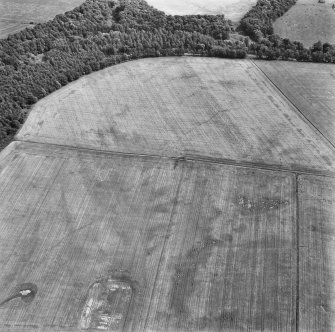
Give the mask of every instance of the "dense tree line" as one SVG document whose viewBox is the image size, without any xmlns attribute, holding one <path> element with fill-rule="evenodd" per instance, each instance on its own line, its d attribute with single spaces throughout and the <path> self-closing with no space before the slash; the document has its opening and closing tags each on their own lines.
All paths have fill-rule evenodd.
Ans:
<svg viewBox="0 0 335 332">
<path fill-rule="evenodd" d="M 245 14 L 240 23 L 240 27 L 244 33 L 256 41 L 259 41 L 263 38 L 269 35 L 273 35 L 273 21 L 284 14 L 286 12 L 295 4 L 297 0 L 258 0 L 256 4 L 249 12 Z"/>
<path fill-rule="evenodd" d="M 328 43 L 323 44 L 319 41 L 310 48 L 305 48 L 301 42 L 296 41 L 292 41 L 287 38 L 283 38 L 273 34 L 273 21 L 284 14 L 287 11 L 296 3 L 296 0 L 258 0 L 255 6 L 242 18 L 239 28 L 255 42 L 249 45 L 249 52 L 256 54 L 259 58 L 269 60 L 286 60 L 309 61 L 318 62 L 335 63 L 335 46 Z"/>
<path fill-rule="evenodd" d="M 283 39 L 276 35 L 271 35 L 266 38 L 262 38 L 258 43 L 253 44 L 250 48 L 252 52 L 256 54 L 259 58 L 269 60 L 291 60 L 328 63 L 335 63 L 335 46 L 328 43 L 322 43 L 319 41 L 310 48 L 305 48 L 301 42 L 294 41 L 293 42 L 286 38 Z"/>
<path fill-rule="evenodd" d="M 155 9 L 142 0 L 130 0 L 110 1 L 89 0 L 73 10 L 57 16 L 52 20 L 9 36 L 6 40 L 0 40 L 0 142 L 4 142 L 14 135 L 24 120 L 29 106 L 50 93 L 85 74 L 128 60 L 146 57 L 180 55 L 191 53 L 206 56 L 245 58 L 247 50 L 243 42 L 228 40 L 229 34 L 233 29 L 232 23 L 221 15 L 204 15 L 172 16 Z"/>
</svg>

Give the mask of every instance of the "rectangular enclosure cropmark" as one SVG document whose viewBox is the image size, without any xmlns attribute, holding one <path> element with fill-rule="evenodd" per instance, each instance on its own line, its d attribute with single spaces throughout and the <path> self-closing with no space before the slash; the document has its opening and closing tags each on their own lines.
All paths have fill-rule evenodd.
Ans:
<svg viewBox="0 0 335 332">
<path fill-rule="evenodd" d="M 111 331 L 122 331 L 125 320 L 126 319 L 132 295 L 132 289 L 130 284 L 123 281 L 112 279 L 108 279 L 95 282 L 89 289 L 86 302 L 81 316 L 80 327 L 82 329 L 95 329 Z"/>
</svg>

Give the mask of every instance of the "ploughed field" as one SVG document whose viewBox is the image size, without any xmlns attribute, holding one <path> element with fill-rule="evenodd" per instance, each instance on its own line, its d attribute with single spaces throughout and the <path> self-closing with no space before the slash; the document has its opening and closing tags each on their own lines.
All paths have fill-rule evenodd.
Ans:
<svg viewBox="0 0 335 332">
<path fill-rule="evenodd" d="M 32 26 L 37 23 L 45 22 L 53 18 L 58 14 L 63 13 L 74 8 L 84 2 L 84 0 L 59 0 L 55 1 L 51 0 L 0 0 L 0 38 L 5 38 L 9 35 L 17 32 L 27 27 Z"/>
<path fill-rule="evenodd" d="M 176 0 L 147 0 L 147 3 L 158 9 L 163 11 L 167 14 L 176 15 L 189 15 L 204 14 L 211 15 L 224 14 L 225 17 L 233 21 L 238 21 L 250 10 L 252 6 L 256 4 L 256 0 L 187 0 L 182 1 Z"/>
<path fill-rule="evenodd" d="M 325 64 L 290 62 L 276 62 L 274 66 L 270 62 L 261 61 L 256 64 L 278 88 L 289 98 L 292 103 L 298 107 L 301 112 L 320 132 L 325 137 L 335 146 L 335 98 L 334 94 L 335 88 L 335 67 Z"/>
<path fill-rule="evenodd" d="M 145 59 L 111 67 L 84 77 L 39 101 L 33 108 L 27 121 L 17 136 L 18 140 L 24 140 L 87 148 L 106 151 L 153 154 L 158 155 L 214 159 L 234 162 L 271 165 L 287 169 L 334 171 L 334 147 L 317 131 L 309 123 L 278 90 L 252 61 L 189 57 L 160 59 Z"/>
<path fill-rule="evenodd" d="M 115 66 L 82 78 L 47 97 L 35 105 L 16 140 L 0 153 L 0 261 L 0 303 L 0 331 L 82 331 L 87 330 L 138 331 L 332 331 L 335 327 L 334 287 L 335 197 L 334 147 L 325 121 L 317 121 L 302 109 L 303 97 L 290 102 L 259 68 L 265 71 L 261 62 L 185 57 L 181 58 L 145 59 Z M 330 102 L 319 105 L 321 117 L 328 117 Z M 303 79 L 299 85 L 290 83 L 290 93 L 302 91 Z M 302 76 L 309 69 L 300 67 Z"/>
<path fill-rule="evenodd" d="M 275 21 L 273 25 L 274 29 L 274 32 L 284 38 L 288 38 L 294 41 L 300 41 L 307 47 L 311 46 L 319 40 L 323 43 L 328 42 L 331 44 L 335 44 L 335 12 L 332 8 L 334 1 L 330 0 L 325 0 L 325 3 L 319 3 L 318 0 L 298 0 L 296 4 L 286 13 Z"/>
</svg>

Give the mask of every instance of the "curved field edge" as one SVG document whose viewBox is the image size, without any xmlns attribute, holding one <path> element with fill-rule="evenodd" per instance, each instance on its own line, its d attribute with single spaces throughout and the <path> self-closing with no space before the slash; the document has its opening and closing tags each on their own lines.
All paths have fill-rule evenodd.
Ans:
<svg viewBox="0 0 335 332">
<path fill-rule="evenodd" d="M 70 84 L 38 102 L 33 108 L 25 124 L 16 138 L 22 140 L 124 153 L 158 155 L 173 157 L 192 156 L 230 160 L 236 162 L 262 163 L 292 169 L 308 169 L 333 171 L 335 158 L 333 146 L 320 135 L 251 61 L 189 57 L 175 58 L 143 59 L 99 71 Z"/>
<path fill-rule="evenodd" d="M 13 135 L 26 118 L 23 110 L 50 93 L 88 73 L 125 61 L 145 57 L 176 55 L 188 53 L 196 53 L 200 55 L 225 57 L 242 58 L 246 56 L 246 46 L 244 42 L 226 40 L 233 29 L 233 24 L 222 15 L 208 16 L 168 16 L 140 0 L 121 0 L 116 2 L 110 1 L 87 0 L 84 4 L 64 14 L 56 16 L 53 20 L 22 31 L 14 35 L 9 36 L 7 40 L 0 40 L 0 83 L 2 87 L 0 94 L 0 139 Z"/>
<path fill-rule="evenodd" d="M 303 61 L 332 61 L 332 54 L 335 50 L 328 46 L 323 52 L 318 49 L 310 51 L 303 48 L 294 53 L 298 46 L 294 44 L 287 45 L 282 43 L 274 48 L 274 42 L 270 42 L 269 48 L 261 43 L 252 44 L 248 38 L 234 34 L 231 41 L 228 36 L 234 31 L 234 25 L 222 15 L 208 15 L 168 16 L 139 0 L 102 1 L 96 0 L 87 0 L 84 4 L 63 15 L 57 15 L 55 19 L 43 24 L 37 24 L 33 29 L 27 29 L 0 41 L 1 50 L 0 57 L 0 81 L 2 88 L 0 92 L 0 138 L 2 146 L 12 138 L 26 118 L 26 109 L 43 97 L 86 74 L 122 62 L 139 58 L 191 54 L 206 56 L 233 58 L 245 58 L 248 49 L 261 57 L 270 58 L 296 58 Z M 264 44 L 269 42 L 265 37 Z"/>
</svg>

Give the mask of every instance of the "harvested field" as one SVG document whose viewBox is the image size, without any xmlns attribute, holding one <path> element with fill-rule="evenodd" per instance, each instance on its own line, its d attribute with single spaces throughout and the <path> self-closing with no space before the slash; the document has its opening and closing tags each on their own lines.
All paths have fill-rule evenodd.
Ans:
<svg viewBox="0 0 335 332">
<path fill-rule="evenodd" d="M 27 23 L 22 23 L 15 21 L 10 21 L 2 20 L 0 16 L 0 39 L 5 38 L 10 34 L 13 34 L 28 27 L 32 27 L 34 25 Z"/>
<path fill-rule="evenodd" d="M 146 59 L 112 67 L 85 77 L 61 89 L 37 103 L 17 137 L 0 155 L 0 285 L 6 285 L 0 288 L 0 331 L 74 331 L 87 330 L 134 331 L 331 331 L 335 329 L 334 293 L 334 191 L 335 185 L 332 98 L 331 66 L 309 64 L 310 74 L 304 64 L 296 64 L 296 73 L 290 63 L 281 62 L 275 71 L 272 63 L 184 57 L 180 58 Z M 328 86 L 313 90 L 313 84 Z"/>
<path fill-rule="evenodd" d="M 51 0 L 0 0 L 0 38 L 5 38 L 10 34 L 12 34 L 28 26 L 30 22 L 37 23 L 45 22 L 53 18 L 58 14 L 60 14 L 72 9 L 84 2 L 84 0 L 59 0 L 55 1 Z"/>
<path fill-rule="evenodd" d="M 82 78 L 50 95 L 37 103 L 33 108 L 25 124 L 17 136 L 19 140 L 47 143 L 126 153 L 139 153 L 160 155 L 211 158 L 228 161 L 270 165 L 288 169 L 334 171 L 335 151 L 333 147 L 291 104 L 255 65 L 250 61 L 187 57 L 177 58 L 145 59 L 111 67 Z"/>
<path fill-rule="evenodd" d="M 335 70 L 334 66 L 326 64 L 288 62 L 280 61 L 271 62 L 257 61 L 256 64 L 279 88 L 301 112 L 325 137 L 335 145 L 335 99 L 334 95 L 335 87 Z"/>
<path fill-rule="evenodd" d="M 176 15 L 185 15 L 206 14 L 211 15 L 224 14 L 225 17 L 233 21 L 238 21 L 249 11 L 252 6 L 256 4 L 257 0 L 194 0 L 196 1 L 188 0 L 181 1 L 177 0 L 147 0 L 147 3 L 158 9 L 163 11 L 167 14 Z"/>
<path fill-rule="evenodd" d="M 335 331 L 335 259 L 334 255 L 335 245 L 335 181 L 320 177 L 304 176 L 299 179 L 299 215 L 300 239 L 299 243 L 300 251 L 300 276 L 299 280 L 300 298 L 300 320 L 299 324 L 302 331 Z"/>
<path fill-rule="evenodd" d="M 292 175 L 226 166 L 208 165 L 197 163 L 184 165 L 184 180 L 181 185 L 173 222 L 172 234 L 167 241 L 152 298 L 148 319 L 150 331 L 261 331 L 292 331 L 295 327 L 296 238 L 294 178 Z"/>
<path fill-rule="evenodd" d="M 335 12 L 332 8 L 333 0 L 325 0 L 325 3 L 319 3 L 318 0 L 298 0 L 296 4 L 287 12 L 281 17 L 274 22 L 274 32 L 282 37 L 302 42 L 307 47 L 311 46 L 318 41 L 327 42 L 334 44 L 335 42 Z"/>
<path fill-rule="evenodd" d="M 38 291 L 34 301 L 28 306 L 19 299 L 13 299 L 0 307 L 0 331 L 5 326 L 27 330 L 33 326 L 41 331 L 74 329 L 80 325 L 81 316 L 89 288 L 95 281 L 108 277 L 128 282 L 136 293 L 127 322 L 127 331 L 141 330 L 148 307 L 165 238 L 167 233 L 181 175 L 181 168 L 173 169 L 173 162 L 160 163 L 156 168 L 153 160 L 116 157 L 78 152 L 74 150 L 57 150 L 24 143 L 12 143 L 4 152 L 0 165 L 0 192 L 1 258 L 0 285 L 7 285 L 0 290 L 0 300 L 6 299 L 17 285 L 29 282 L 37 285 Z"/>
<path fill-rule="evenodd" d="M 189 331 L 255 330 L 288 331 L 295 330 L 296 272 L 296 221 L 295 176 L 286 173 L 195 162 L 182 162 L 176 165 L 171 160 L 134 156 L 121 156 L 28 142 L 14 142 L 1 153 L 0 166 L 0 215 L 1 235 L 0 247 L 2 266 L 0 273 L 0 283 L 7 286 L 0 289 L 0 299 L 5 299 L 24 287 L 34 291 L 30 299 L 14 298 L 0 306 L 0 329 L 32 331 L 73 331 L 85 327 L 105 327 L 112 323 L 115 331 Z M 105 305 L 113 303 L 123 294 L 125 299 L 103 315 L 91 316 L 95 296 L 104 297 L 99 289 L 111 284 Z"/>
</svg>

